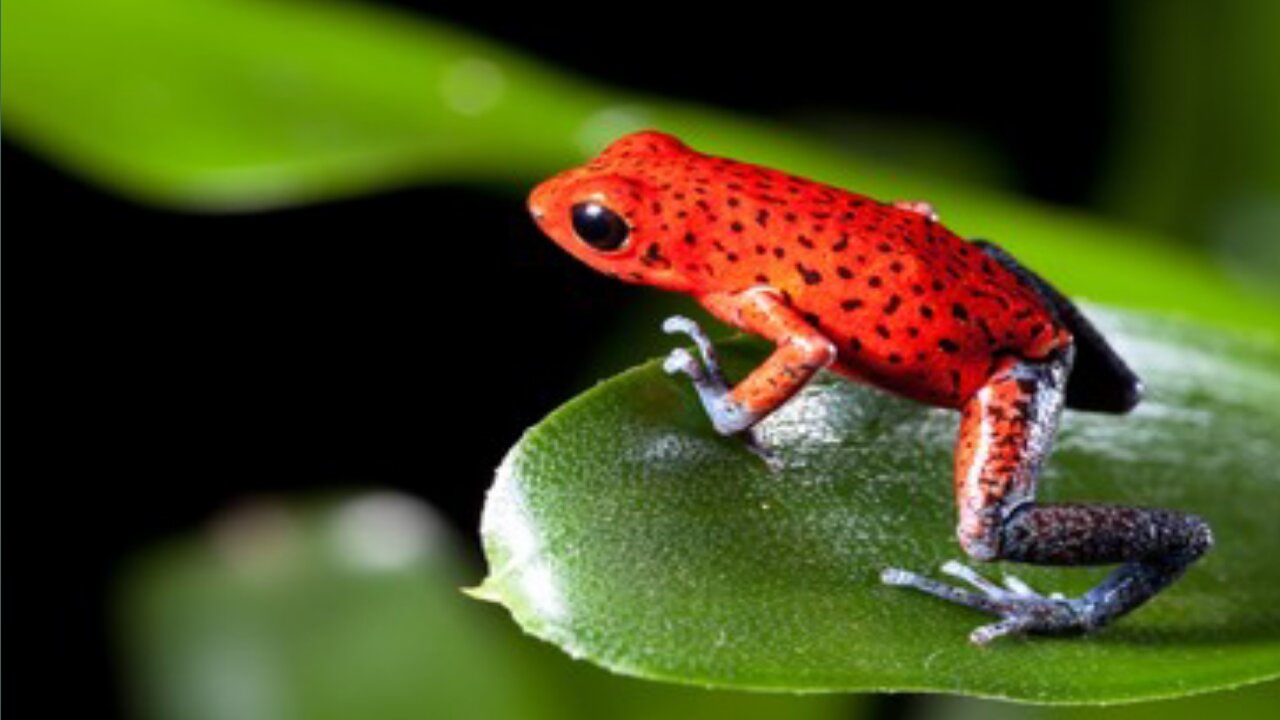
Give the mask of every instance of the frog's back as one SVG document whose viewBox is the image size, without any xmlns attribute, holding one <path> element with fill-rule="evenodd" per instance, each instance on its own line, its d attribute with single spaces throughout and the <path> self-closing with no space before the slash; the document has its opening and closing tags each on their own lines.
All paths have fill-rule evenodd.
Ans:
<svg viewBox="0 0 1280 720">
<path fill-rule="evenodd" d="M 1010 355 L 1039 360 L 1072 340 L 1039 295 L 994 259 L 924 214 L 856 197 L 842 199 L 850 212 L 841 212 L 828 236 L 813 243 L 827 248 L 813 260 L 814 271 L 794 293 L 793 304 L 811 316 L 840 349 L 839 369 L 897 393 L 933 404 L 958 408 L 989 379 L 999 359 Z"/>
<path fill-rule="evenodd" d="M 666 247 L 646 247 L 658 263 L 676 264 L 690 279 L 694 294 L 740 291 L 759 284 L 773 287 L 838 346 L 839 356 L 834 370 L 900 394 L 936 405 L 958 407 L 987 380 L 999 358 L 1014 355 L 1038 360 L 1071 340 L 1034 289 L 982 251 L 926 215 L 768 168 L 702 154 L 661 133 L 638 133 L 619 141 L 586 168 L 592 172 L 618 172 L 644 181 L 649 196 L 635 198 L 646 210 L 639 223 L 656 226 L 668 239 Z"/>
<path fill-rule="evenodd" d="M 758 166 L 683 150 L 649 163 L 648 170 L 671 202 L 672 219 L 712 244 L 704 255 L 709 289 L 730 291 L 763 284 L 776 288 L 840 349 L 836 370 L 903 395 L 937 405 L 958 407 L 987 380 L 996 361 L 1007 354 L 1039 359 L 1071 340 L 1034 290 L 984 252 L 925 215 L 830 186 Z"/>
</svg>

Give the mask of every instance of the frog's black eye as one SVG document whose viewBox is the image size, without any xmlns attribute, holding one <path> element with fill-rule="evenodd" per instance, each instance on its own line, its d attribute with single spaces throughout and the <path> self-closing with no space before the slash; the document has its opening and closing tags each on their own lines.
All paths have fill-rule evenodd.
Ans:
<svg viewBox="0 0 1280 720">
<path fill-rule="evenodd" d="M 629 227 L 623 218 L 603 205 L 593 202 L 575 204 L 571 210 L 572 224 L 575 232 L 583 241 L 597 250 L 606 251 L 616 251 L 624 245 L 629 235 Z"/>
</svg>

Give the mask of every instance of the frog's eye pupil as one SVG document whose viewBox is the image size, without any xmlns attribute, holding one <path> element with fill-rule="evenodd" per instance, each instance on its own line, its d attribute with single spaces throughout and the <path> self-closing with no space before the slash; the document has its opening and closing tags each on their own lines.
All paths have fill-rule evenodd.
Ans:
<svg viewBox="0 0 1280 720">
<path fill-rule="evenodd" d="M 629 227 L 623 218 L 605 206 L 594 202 L 575 204 L 571 210 L 572 224 L 575 232 L 583 241 L 597 250 L 606 251 L 614 251 L 623 246 L 629 235 Z"/>
</svg>

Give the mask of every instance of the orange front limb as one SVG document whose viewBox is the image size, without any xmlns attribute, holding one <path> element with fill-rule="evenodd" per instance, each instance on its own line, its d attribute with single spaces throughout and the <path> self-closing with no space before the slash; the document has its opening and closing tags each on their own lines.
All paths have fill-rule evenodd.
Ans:
<svg viewBox="0 0 1280 720">
<path fill-rule="evenodd" d="M 734 294 L 713 294 L 703 298 L 703 305 L 719 318 L 743 330 L 774 342 L 777 346 L 774 352 L 731 391 L 729 398 L 746 411 L 757 416 L 757 420 L 768 415 L 789 399 L 805 385 L 818 370 L 829 365 L 835 360 L 837 352 L 833 343 L 808 323 L 772 289 L 761 287 Z"/>
<path fill-rule="evenodd" d="M 748 429 L 775 410 L 806 384 L 817 371 L 835 361 L 836 349 L 828 339 L 806 322 L 775 292 L 767 288 L 755 288 L 738 293 L 709 295 L 702 298 L 703 305 L 719 318 L 736 327 L 774 342 L 778 347 L 769 358 L 732 389 L 727 388 L 720 377 L 709 344 L 693 324 L 682 318 L 672 318 L 666 325 L 667 331 L 688 333 L 697 341 L 707 367 L 704 371 L 686 351 L 677 351 L 668 358 L 667 369 L 671 372 L 681 372 L 691 377 L 717 430 L 723 434 L 733 434 Z"/>
</svg>

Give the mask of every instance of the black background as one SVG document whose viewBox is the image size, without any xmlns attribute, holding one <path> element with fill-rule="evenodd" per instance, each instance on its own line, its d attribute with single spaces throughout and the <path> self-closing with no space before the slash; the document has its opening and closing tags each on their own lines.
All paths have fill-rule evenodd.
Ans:
<svg viewBox="0 0 1280 720">
<path fill-rule="evenodd" d="M 5 557 L 6 704 L 39 702 L 43 713 L 90 709 L 98 716 L 120 714 L 106 600 L 120 561 L 154 540 L 194 527 L 239 497 L 338 487 L 400 487 L 442 508 L 460 531 L 472 538 L 491 471 L 521 431 L 565 399 L 581 378 L 578 360 L 621 307 L 647 291 L 616 285 L 581 268 L 534 232 L 517 192 L 458 187 L 425 187 L 324 206 L 243 216 L 182 215 L 132 205 L 68 176 L 6 139 L 3 144 L 4 206 L 6 449 Z M 1008 156 L 1022 191 L 1063 203 L 1084 202 L 1105 152 L 1113 106 L 1117 21 L 1100 2 L 1029 14 L 1025 7 L 862 5 L 716 8 L 646 2 L 583 10 L 528 4 L 500 9 L 479 3 L 402 3 L 492 36 L 575 72 L 618 85 L 780 119 L 809 110 L 924 117 L 985 139 Z"/>
</svg>

